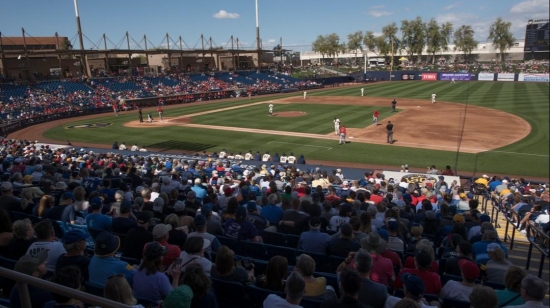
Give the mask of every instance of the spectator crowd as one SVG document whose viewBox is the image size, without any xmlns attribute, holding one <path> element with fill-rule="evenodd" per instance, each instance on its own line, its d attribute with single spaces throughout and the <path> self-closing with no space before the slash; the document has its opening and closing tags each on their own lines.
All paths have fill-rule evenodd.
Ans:
<svg viewBox="0 0 550 308">
<path fill-rule="evenodd" d="M 192 160 L 112 153 L 97 153 L 69 148 L 55 149 L 26 141 L 4 139 L 1 143 L 0 250 L 4 266 L 11 264 L 16 271 L 136 307 L 217 307 L 235 306 L 292 307 L 457 307 L 541 307 L 547 288 L 545 282 L 511 263 L 508 254 L 487 213 L 482 212 L 478 199 L 457 182 L 447 183 L 442 175 L 436 183 L 410 183 L 403 179 L 386 179 L 383 174 L 365 173 L 363 179 L 347 179 L 340 168 L 329 172 L 320 169 L 300 170 L 298 165 L 267 162 L 259 168 L 247 169 L 212 154 L 200 160 Z M 527 217 L 548 229 L 548 186 L 530 185 L 522 179 L 483 176 L 472 183 L 500 202 L 509 202 L 519 224 Z M 74 307 L 76 300 L 29 286 L 32 307 Z M 18 288 L 3 278 L 0 287 L 13 307 L 21 307 Z M 246 292 L 240 295 L 228 292 L 236 283 Z"/>
</svg>

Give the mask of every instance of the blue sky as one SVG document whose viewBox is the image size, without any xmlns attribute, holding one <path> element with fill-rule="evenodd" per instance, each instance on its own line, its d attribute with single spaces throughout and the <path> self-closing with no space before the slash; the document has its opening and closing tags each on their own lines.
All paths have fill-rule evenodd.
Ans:
<svg viewBox="0 0 550 308">
<path fill-rule="evenodd" d="M 485 41 L 490 24 L 499 16 L 513 23 L 512 29 L 517 39 L 523 39 L 526 21 L 531 18 L 549 18 L 549 0 L 480 0 L 449 1 L 439 0 L 391 0 L 342 0 L 338 1 L 318 0 L 259 0 L 260 30 L 264 48 L 273 48 L 283 36 L 283 46 L 299 51 L 309 51 L 317 35 L 336 32 L 344 42 L 348 34 L 359 30 L 379 33 L 384 25 L 395 22 L 399 25 L 402 19 L 413 19 L 420 15 L 425 21 L 434 18 L 440 22 L 451 21 L 457 29 L 462 24 L 472 24 L 478 41 Z M 100 42 L 104 32 L 113 44 L 108 43 L 108 49 L 118 45 L 125 49 L 127 43 L 123 40 L 127 30 L 133 39 L 143 47 L 143 38 L 144 33 L 155 47 L 165 42 L 164 37 L 167 31 L 175 42 L 181 36 L 189 48 L 201 48 L 200 35 L 211 36 L 216 46 L 229 44 L 231 35 L 238 37 L 243 47 L 255 47 L 255 0 L 213 0 L 205 1 L 183 0 L 133 0 L 79 0 L 79 7 L 86 49 L 95 47 L 92 43 Z M 78 46 L 73 0 L 12 0 L 2 2 L 0 8 L 0 30 L 4 36 L 20 36 L 22 26 L 30 36 L 51 36 L 56 32 L 73 40 L 73 45 Z M 137 48 L 136 44 L 131 40 L 131 48 Z"/>
</svg>

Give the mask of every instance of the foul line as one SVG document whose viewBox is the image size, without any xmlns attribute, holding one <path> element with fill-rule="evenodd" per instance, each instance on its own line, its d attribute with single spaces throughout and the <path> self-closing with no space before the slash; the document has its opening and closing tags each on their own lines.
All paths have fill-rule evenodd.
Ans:
<svg viewBox="0 0 550 308">
<path fill-rule="evenodd" d="M 495 151 L 489 150 L 491 151 L 484 151 L 487 152 L 492 152 L 499 153 L 510 154 L 525 155 L 529 156 L 544 157 L 549 157 L 549 155 L 538 154 L 522 153 L 517 152 L 499 151 Z M 482 151 L 481 153 L 483 153 Z"/>
<path fill-rule="evenodd" d="M 275 143 L 286 144 L 290 144 L 302 146 L 306 147 L 310 147 L 325 148 L 327 149 L 327 151 L 332 149 L 332 147 L 317 146 L 311 145 L 305 145 L 297 143 L 284 142 L 272 141 L 267 143 L 268 144 Z"/>
</svg>

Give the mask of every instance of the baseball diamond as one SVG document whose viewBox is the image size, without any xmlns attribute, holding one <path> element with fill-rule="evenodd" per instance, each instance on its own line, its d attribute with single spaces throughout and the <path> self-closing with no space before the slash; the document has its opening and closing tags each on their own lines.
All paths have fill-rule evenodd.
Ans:
<svg viewBox="0 0 550 308">
<path fill-rule="evenodd" d="M 151 123 L 139 123 L 135 111 L 121 112 L 118 116 L 106 115 L 87 116 L 83 119 L 56 121 L 24 129 L 9 136 L 15 138 L 42 139 L 53 142 L 72 140 L 80 146 L 107 146 L 116 140 L 142 144 L 148 148 L 169 136 L 178 136 L 188 142 L 206 140 L 213 146 L 206 151 L 218 151 L 224 148 L 236 153 L 250 148 L 262 151 L 303 153 L 308 160 L 341 162 L 360 164 L 399 166 L 406 162 L 411 166 L 424 166 L 426 161 L 439 165 L 453 164 L 458 150 L 458 169 L 467 172 L 489 172 L 548 177 L 548 84 L 462 82 L 455 85 L 445 82 L 420 82 L 400 83 L 374 83 L 367 86 L 364 98 L 358 95 L 358 87 L 332 88 L 310 92 L 306 103 L 299 93 L 249 99 L 227 99 L 215 102 L 165 106 L 163 121 L 156 119 Z M 335 116 L 348 128 L 346 149 L 319 153 L 314 147 L 305 147 L 291 144 L 331 147 L 337 142 L 332 123 Z M 394 143 L 386 146 L 385 125 L 376 126 L 369 125 L 374 109 L 380 110 L 380 124 L 390 120 L 394 123 Z M 265 112 L 270 101 L 275 105 L 275 113 L 288 111 L 305 113 L 299 117 L 268 117 Z M 103 128 L 66 130 L 70 126 L 85 125 L 93 118 L 93 122 L 110 122 L 111 126 Z M 194 151 L 186 147 L 157 148 L 166 151 Z M 430 96 L 432 92 L 438 93 L 438 104 L 431 104 Z M 397 113 L 391 113 L 391 100 L 397 99 Z M 516 160 L 528 160 L 529 164 L 517 164 Z M 283 141 L 289 144 L 269 143 L 273 141 Z"/>
</svg>

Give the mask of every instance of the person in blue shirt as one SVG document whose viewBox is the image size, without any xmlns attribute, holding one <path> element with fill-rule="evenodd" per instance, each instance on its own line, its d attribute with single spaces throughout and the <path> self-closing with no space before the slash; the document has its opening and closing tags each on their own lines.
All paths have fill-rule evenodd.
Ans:
<svg viewBox="0 0 550 308">
<path fill-rule="evenodd" d="M 472 246 L 473 254 L 475 258 L 476 263 L 481 264 L 485 264 L 489 259 L 487 252 L 487 246 L 492 243 L 498 244 L 504 252 L 507 260 L 508 258 L 508 248 L 501 244 L 498 237 L 498 233 L 494 230 L 485 230 L 482 236 L 482 240 L 473 244 Z"/>
<path fill-rule="evenodd" d="M 244 206 L 239 206 L 236 211 L 235 218 L 230 218 L 225 222 L 224 227 L 224 236 L 230 237 L 239 240 L 247 240 L 257 242 L 261 242 L 261 237 L 258 236 L 258 231 L 251 222 L 247 221 L 247 210 Z"/>
<path fill-rule="evenodd" d="M 87 228 L 91 235 L 94 237 L 103 231 L 111 231 L 112 220 L 110 216 L 104 215 L 101 213 L 103 205 L 102 201 L 99 197 L 95 197 L 90 200 L 90 208 L 92 208 L 92 213 L 87 215 L 85 220 Z"/>
<path fill-rule="evenodd" d="M 270 222 L 276 222 L 278 223 L 281 219 L 283 212 L 282 208 L 276 205 L 277 201 L 277 195 L 275 194 L 270 194 L 268 197 L 268 205 L 267 205 L 262 208 L 262 212 L 261 215 Z"/>
<path fill-rule="evenodd" d="M 194 182 L 195 185 L 190 189 L 195 192 L 195 198 L 199 200 L 200 202 L 207 194 L 207 193 L 206 189 L 202 186 L 202 182 L 200 178 L 196 178 Z"/>
<path fill-rule="evenodd" d="M 108 278 L 114 275 L 123 274 L 130 285 L 133 283 L 134 269 L 132 266 L 125 262 L 115 258 L 115 254 L 120 247 L 120 240 L 118 236 L 116 236 L 109 232 L 101 232 L 96 238 L 94 249 L 95 253 L 91 260 L 88 268 L 89 270 L 89 282 L 100 287 L 104 287 Z"/>
<path fill-rule="evenodd" d="M 502 185 L 502 182 L 500 178 L 499 177 L 495 177 L 493 181 L 490 182 L 488 186 L 489 186 L 489 191 L 494 191 L 497 186 Z"/>
<path fill-rule="evenodd" d="M 301 233 L 297 249 L 313 253 L 326 254 L 328 251 L 328 247 L 330 240 L 330 236 L 326 233 L 320 232 L 321 225 L 321 221 L 319 217 L 312 217 L 309 221 L 309 231 Z"/>
</svg>

